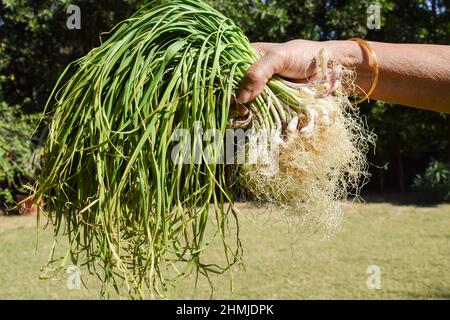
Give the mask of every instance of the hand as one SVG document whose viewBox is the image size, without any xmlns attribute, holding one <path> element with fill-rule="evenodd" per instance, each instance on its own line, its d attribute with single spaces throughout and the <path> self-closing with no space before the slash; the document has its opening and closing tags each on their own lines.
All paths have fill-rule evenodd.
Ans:
<svg viewBox="0 0 450 320">
<path fill-rule="evenodd" d="M 286 78 L 292 79 L 296 82 L 306 82 L 315 76 L 315 58 L 318 54 L 321 48 L 325 47 L 326 42 L 319 42 L 303 40 L 295 40 L 285 43 L 255 43 L 252 45 L 256 53 L 261 57 L 247 72 L 237 97 L 238 103 L 243 104 L 251 101 L 261 94 L 267 82 L 276 74 Z"/>
</svg>

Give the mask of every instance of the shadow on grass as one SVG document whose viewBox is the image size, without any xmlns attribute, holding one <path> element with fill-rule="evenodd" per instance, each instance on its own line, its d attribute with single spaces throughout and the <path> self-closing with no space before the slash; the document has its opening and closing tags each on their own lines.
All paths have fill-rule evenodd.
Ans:
<svg viewBox="0 0 450 320">
<path fill-rule="evenodd" d="M 363 202 L 370 203 L 387 203 L 395 205 L 413 205 L 418 207 L 431 208 L 444 203 L 450 203 L 450 201 L 446 201 L 433 199 L 432 195 L 420 193 L 406 192 L 408 193 L 365 193 L 361 195 Z"/>
<path fill-rule="evenodd" d="M 439 289 L 431 290 L 429 291 L 424 293 L 410 292 L 408 294 L 408 298 L 415 299 L 439 299 L 450 300 L 450 288 L 437 288 Z"/>
</svg>

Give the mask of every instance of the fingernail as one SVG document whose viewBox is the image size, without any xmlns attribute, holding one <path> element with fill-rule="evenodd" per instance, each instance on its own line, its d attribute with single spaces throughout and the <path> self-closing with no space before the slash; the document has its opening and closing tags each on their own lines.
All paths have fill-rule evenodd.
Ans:
<svg viewBox="0 0 450 320">
<path fill-rule="evenodd" d="M 243 105 L 239 104 L 238 106 L 238 110 L 239 114 L 241 117 L 245 117 L 248 116 L 249 112 L 249 110 Z"/>
<path fill-rule="evenodd" d="M 250 101 L 252 94 L 252 92 L 246 89 L 242 89 L 239 94 L 237 99 L 239 103 L 244 104 Z"/>
</svg>

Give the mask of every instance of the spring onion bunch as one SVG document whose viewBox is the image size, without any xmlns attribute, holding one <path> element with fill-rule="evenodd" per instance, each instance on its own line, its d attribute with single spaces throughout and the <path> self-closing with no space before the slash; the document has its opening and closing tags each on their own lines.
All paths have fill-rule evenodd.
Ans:
<svg viewBox="0 0 450 320">
<path fill-rule="evenodd" d="M 244 33 L 229 19 L 201 1 L 170 0 L 148 4 L 111 31 L 107 40 L 67 68 L 53 91 L 48 104 L 52 109 L 52 122 L 45 150 L 45 164 L 33 195 L 43 200 L 56 236 L 68 235 L 69 248 L 63 261 L 51 257 L 50 262 L 64 265 L 70 259 L 73 264 L 84 265 L 101 278 L 105 291 L 112 286 L 118 290 L 125 286 L 131 296 L 143 297 L 147 289 L 153 294 L 164 297 L 180 279 L 193 272 L 205 275 L 224 272 L 241 258 L 234 190 L 241 187 L 255 200 L 270 201 L 330 227 L 339 215 L 335 202 L 343 197 L 348 187 L 355 186 L 363 173 L 366 142 L 362 125 L 341 88 L 345 70 L 328 62 L 325 50 L 318 53 L 318 71 L 323 80 L 307 84 L 297 84 L 275 77 L 267 85 L 262 95 L 247 106 L 250 112 L 246 118 L 230 117 L 231 99 L 246 71 L 258 59 Z M 245 150 L 252 161 L 235 167 L 232 185 L 227 177 L 226 165 L 208 158 L 219 158 L 228 128 L 252 128 Z M 223 242 L 224 263 L 220 265 L 203 260 L 203 253 L 216 238 Z M 199 132 L 200 125 L 202 132 L 214 130 L 216 143 L 212 147 Z M 173 150 L 179 142 L 185 145 L 181 156 L 173 156 Z M 271 147 L 260 143 L 263 137 L 268 137 Z M 188 135 L 174 138 L 174 133 L 181 130 Z M 277 171 L 271 170 L 276 161 Z"/>
</svg>

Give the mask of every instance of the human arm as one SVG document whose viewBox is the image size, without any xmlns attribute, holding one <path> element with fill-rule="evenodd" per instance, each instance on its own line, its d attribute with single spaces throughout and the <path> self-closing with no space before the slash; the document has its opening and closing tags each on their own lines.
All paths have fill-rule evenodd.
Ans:
<svg viewBox="0 0 450 320">
<path fill-rule="evenodd" d="M 368 42 L 377 56 L 379 71 L 379 79 L 376 87 L 370 98 L 387 102 L 442 112 L 450 113 L 450 46 L 442 45 L 398 44 L 375 42 Z M 362 96 L 369 91 L 372 81 L 373 68 L 371 59 L 367 51 L 356 42 L 350 40 L 321 42 L 301 40 L 296 40 L 281 44 L 265 43 L 254 43 L 254 48 L 262 57 L 251 67 L 247 73 L 238 96 L 238 102 L 245 103 L 252 100 L 261 93 L 268 80 L 275 74 L 298 81 L 305 81 L 314 76 L 314 58 L 321 48 L 326 48 L 331 59 L 349 68 L 354 68 L 356 72 L 356 87 L 361 89 L 354 93 Z"/>
</svg>

